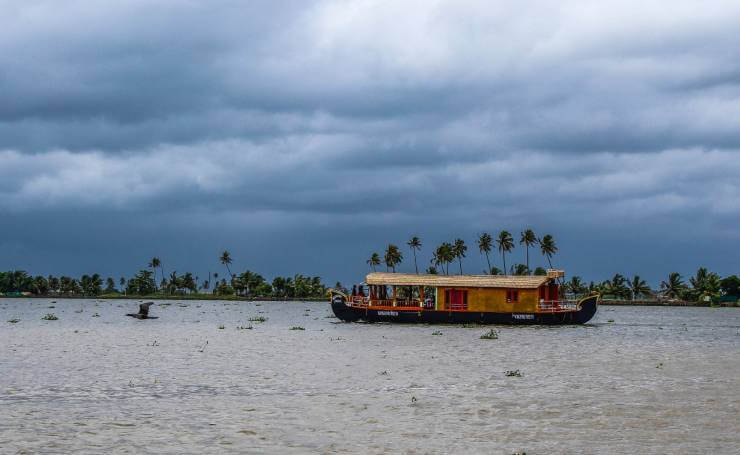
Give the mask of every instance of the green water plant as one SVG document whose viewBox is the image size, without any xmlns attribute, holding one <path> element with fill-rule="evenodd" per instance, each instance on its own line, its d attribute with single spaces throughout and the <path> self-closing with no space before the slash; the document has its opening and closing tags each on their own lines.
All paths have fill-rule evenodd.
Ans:
<svg viewBox="0 0 740 455">
<path fill-rule="evenodd" d="M 253 326 L 251 325 L 247 326 L 237 326 L 236 329 L 239 330 L 252 330 L 253 328 Z"/>
<path fill-rule="evenodd" d="M 46 315 L 42 317 L 42 320 L 50 320 L 48 321 L 58 320 L 58 317 L 52 313 L 47 313 Z"/>
<path fill-rule="evenodd" d="M 305 328 L 300 326 L 294 326 L 289 329 L 291 330 L 301 330 L 301 331 L 305 330 Z"/>
<path fill-rule="evenodd" d="M 6 322 L 13 324 L 20 322 L 20 321 L 21 320 L 13 318 L 15 319 L 11 319 Z"/>
<path fill-rule="evenodd" d="M 480 336 L 480 339 L 486 339 L 493 340 L 498 339 L 499 335 L 498 331 L 494 329 L 490 329 L 489 331 Z"/>
<path fill-rule="evenodd" d="M 267 318 L 266 318 L 262 316 L 256 316 L 258 317 L 253 317 L 248 319 L 249 322 L 254 322 L 263 323 L 267 321 Z"/>
<path fill-rule="evenodd" d="M 443 335 L 444 334 L 440 331 L 435 331 L 430 335 L 439 336 Z"/>
<path fill-rule="evenodd" d="M 218 329 L 221 330 L 225 329 L 225 326 L 224 325 L 220 325 L 219 324 Z"/>
<path fill-rule="evenodd" d="M 522 377 L 523 375 L 520 371 L 520 370 L 516 369 L 518 370 L 508 370 L 503 374 L 508 377 Z"/>
</svg>

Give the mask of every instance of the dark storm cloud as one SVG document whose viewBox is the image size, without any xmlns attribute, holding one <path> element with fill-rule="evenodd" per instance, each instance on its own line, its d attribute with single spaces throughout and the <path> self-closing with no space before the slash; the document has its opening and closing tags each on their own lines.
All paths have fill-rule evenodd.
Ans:
<svg viewBox="0 0 740 455">
<path fill-rule="evenodd" d="M 693 235 L 738 245 L 740 146 L 740 49 L 733 38 L 740 23 L 740 8 L 731 2 L 700 6 L 690 2 L 634 3 L 440 1 L 195 2 L 69 1 L 4 2 L 0 25 L 0 213 L 14 220 L 2 227 L 4 251 L 11 262 L 36 251 L 19 232 L 19 219 L 38 220 L 54 216 L 60 235 L 97 216 L 118 220 L 128 242 L 179 248 L 186 237 L 211 238 L 225 234 L 212 249 L 247 241 L 243 254 L 276 232 L 308 240 L 309 246 L 294 246 L 295 257 L 311 257 L 312 248 L 337 252 L 360 239 L 362 257 L 379 242 L 400 241 L 411 232 L 422 231 L 433 241 L 507 227 L 514 230 L 530 225 L 552 230 L 576 251 L 579 240 L 595 247 L 610 238 L 632 252 L 626 233 L 655 240 L 665 252 L 669 241 L 694 244 L 677 268 L 697 265 L 706 246 Z M 158 241 L 136 220 L 156 216 L 152 221 L 172 234 Z M 565 266 L 584 267 L 586 252 L 564 257 Z M 325 274 L 341 273 L 328 262 L 314 265 Z M 739 267 L 736 259 L 716 259 L 719 268 Z M 113 231 L 109 224 L 94 222 L 102 238 Z M 252 233 L 248 241 L 239 236 L 240 229 Z M 628 263 L 623 257 L 611 269 Z"/>
</svg>

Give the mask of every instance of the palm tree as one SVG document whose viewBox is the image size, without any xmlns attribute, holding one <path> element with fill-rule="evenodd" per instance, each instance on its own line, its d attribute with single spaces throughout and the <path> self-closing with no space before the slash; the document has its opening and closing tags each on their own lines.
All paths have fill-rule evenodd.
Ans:
<svg viewBox="0 0 740 455">
<path fill-rule="evenodd" d="M 399 250 L 397 246 L 393 244 L 389 244 L 387 247 L 384 258 L 387 269 L 389 266 L 395 274 L 395 266 L 401 263 L 403 258 L 401 251 Z"/>
<path fill-rule="evenodd" d="M 161 266 L 161 262 L 159 258 L 155 257 L 153 257 L 150 261 L 148 265 L 148 267 L 153 269 L 154 273 L 154 280 L 156 284 L 156 268 L 160 267 Z"/>
<path fill-rule="evenodd" d="M 503 268 L 505 274 L 506 272 L 505 253 L 509 252 L 513 249 L 514 245 L 512 236 L 508 231 L 504 230 L 500 232 L 500 233 L 496 241 L 498 246 L 498 250 L 502 253 L 503 263 Z"/>
<path fill-rule="evenodd" d="M 697 271 L 695 277 L 690 277 L 689 281 L 692 287 L 690 297 L 694 300 L 699 300 L 703 297 L 710 296 L 715 296 L 719 294 L 721 286 L 721 279 L 715 272 L 709 272 L 705 267 L 700 267 Z"/>
<path fill-rule="evenodd" d="M 542 254 L 547 257 L 551 269 L 552 267 L 551 258 L 558 250 L 558 249 L 555 243 L 552 235 L 547 234 L 539 241 Z"/>
<path fill-rule="evenodd" d="M 573 276 L 566 284 L 566 288 L 572 293 L 577 296 L 578 294 L 582 294 L 586 289 L 580 277 L 578 276 Z"/>
<path fill-rule="evenodd" d="M 669 274 L 668 280 L 661 283 L 661 288 L 665 296 L 672 298 L 680 298 L 685 291 L 687 287 L 683 281 L 682 276 L 677 272 L 673 272 Z"/>
<path fill-rule="evenodd" d="M 459 261 L 460 271 L 460 275 L 462 275 L 462 258 L 466 257 L 465 252 L 467 251 L 467 247 L 462 239 L 457 238 L 454 242 L 452 250 L 454 257 Z"/>
<path fill-rule="evenodd" d="M 484 232 L 484 233 L 480 234 L 478 240 L 478 245 L 480 253 L 485 255 L 487 262 L 489 272 L 491 268 L 489 257 L 489 254 L 492 248 L 492 244 L 493 240 L 490 234 Z"/>
<path fill-rule="evenodd" d="M 453 245 L 447 242 L 443 242 L 436 250 L 433 255 L 433 260 L 434 265 L 441 265 L 446 275 L 450 274 L 449 273 L 449 264 L 454 261 L 455 257 Z"/>
<path fill-rule="evenodd" d="M 232 259 L 230 253 L 226 250 L 224 250 L 220 256 L 220 260 L 221 264 L 226 266 L 229 276 L 232 276 L 229 265 L 232 263 Z"/>
<path fill-rule="evenodd" d="M 407 244 L 412 250 L 414 257 L 414 261 L 416 273 L 418 274 L 418 269 L 416 257 L 416 250 L 420 250 L 422 246 L 422 244 L 419 238 L 415 236 L 414 235 L 407 243 Z"/>
<path fill-rule="evenodd" d="M 369 260 L 366 261 L 370 266 L 375 273 L 376 269 L 376 266 L 380 265 L 381 263 L 380 257 L 379 257 L 378 253 L 373 252 Z"/>
<path fill-rule="evenodd" d="M 605 294 L 611 295 L 618 298 L 624 298 L 628 294 L 629 290 L 627 286 L 627 281 L 625 277 L 617 272 L 611 280 L 608 280 L 603 283 L 603 290 Z"/>
<path fill-rule="evenodd" d="M 534 246 L 537 242 L 537 238 L 535 234 L 531 228 L 521 232 L 520 240 L 519 244 L 524 244 L 526 248 L 526 264 L 528 270 L 529 268 L 529 257 L 528 250 L 530 246 Z"/>
<path fill-rule="evenodd" d="M 628 282 L 628 286 L 631 292 L 631 296 L 632 300 L 636 300 L 637 296 L 644 295 L 650 293 L 650 289 L 645 280 L 643 280 L 638 276 L 640 275 L 636 275 Z"/>
</svg>

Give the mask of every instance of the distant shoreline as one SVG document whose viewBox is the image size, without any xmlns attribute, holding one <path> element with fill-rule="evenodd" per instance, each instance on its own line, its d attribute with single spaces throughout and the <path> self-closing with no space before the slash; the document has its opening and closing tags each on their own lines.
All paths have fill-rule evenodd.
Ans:
<svg viewBox="0 0 740 455">
<path fill-rule="evenodd" d="M 315 297 L 297 298 L 257 297 L 233 296 L 220 296 L 209 294 L 177 295 L 146 295 L 142 296 L 138 295 L 118 295 L 107 294 L 96 296 L 62 296 L 16 295 L 8 296 L 0 295 L 0 299 L 54 299 L 67 300 L 71 299 L 100 300 L 173 300 L 178 301 L 183 300 L 203 300 L 226 301 L 243 301 L 248 302 L 252 301 L 296 302 L 313 302 L 328 301 L 328 298 L 319 298 Z"/>
<path fill-rule="evenodd" d="M 633 301 L 629 300 L 619 300 L 605 299 L 601 301 L 600 305 L 613 306 L 659 306 L 682 307 L 740 307 L 739 303 L 733 302 L 725 302 L 721 303 L 703 302 L 675 301 L 670 302 L 668 301 L 644 300 L 637 300 Z"/>
<path fill-rule="evenodd" d="M 299 298 L 257 297 L 233 296 L 221 296 L 210 294 L 176 295 L 148 295 L 144 296 L 134 295 L 105 294 L 97 296 L 54 296 L 18 295 L 6 296 L 0 295 L 0 299 L 4 298 L 11 299 L 75 299 L 98 300 L 172 300 L 176 301 L 197 300 L 231 301 L 260 302 L 327 302 L 327 298 L 319 298 L 315 297 Z M 599 304 L 605 306 L 651 306 L 674 307 L 740 307 L 737 302 L 727 302 L 721 303 L 680 301 L 628 300 L 605 299 Z"/>
</svg>

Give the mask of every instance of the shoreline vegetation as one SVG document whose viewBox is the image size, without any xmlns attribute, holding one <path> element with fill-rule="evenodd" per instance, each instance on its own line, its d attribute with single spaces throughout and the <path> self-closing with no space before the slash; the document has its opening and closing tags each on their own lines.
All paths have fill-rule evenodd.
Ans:
<svg viewBox="0 0 740 455">
<path fill-rule="evenodd" d="M 297 274 L 291 277 L 276 276 L 270 283 L 260 274 L 247 270 L 238 274 L 231 271 L 232 258 L 228 251 L 223 251 L 217 259 L 226 271 L 219 281 L 219 272 L 208 273 L 207 279 L 202 279 L 190 272 L 179 274 L 175 271 L 166 276 L 162 262 L 157 256 L 150 260 L 146 269 L 139 270 L 132 278 L 121 277 L 117 280 L 110 276 L 104 280 L 99 274 L 83 275 L 78 279 L 68 276 L 32 276 L 22 270 L 0 272 L 0 297 L 88 298 L 101 299 L 237 300 L 292 301 L 324 300 L 328 292 L 328 287 L 322 283 L 320 277 Z M 344 289 L 340 283 L 336 283 L 335 288 Z"/>
<path fill-rule="evenodd" d="M 247 270 L 241 273 L 232 273 L 231 266 L 234 260 L 226 249 L 217 257 L 224 273 L 219 281 L 219 272 L 208 272 L 207 279 L 202 279 L 190 272 L 179 274 L 175 271 L 167 275 L 162 261 L 157 257 L 152 258 L 145 269 L 141 269 L 131 278 L 124 277 L 103 279 L 99 274 L 83 275 L 78 279 L 67 276 L 32 276 L 21 270 L 0 272 L 0 297 L 88 298 L 95 299 L 208 300 L 259 301 L 321 301 L 327 298 L 329 288 L 322 282 L 320 277 L 297 274 L 292 277 L 277 276 L 270 283 L 258 273 Z M 671 272 L 655 291 L 638 275 L 628 278 L 618 273 L 608 280 L 585 283 L 577 274 L 560 281 L 561 299 L 578 298 L 596 293 L 601 294 L 603 305 L 671 306 L 740 306 L 740 277 L 733 275 L 723 277 L 702 267 L 687 282 L 679 272 Z M 514 236 L 504 229 L 496 237 L 484 232 L 477 236 L 477 248 L 488 267 L 482 274 L 499 275 L 546 275 L 547 269 L 541 266 L 530 269 L 530 249 L 539 250 L 549 269 L 553 268 L 553 258 L 558 251 L 554 237 L 549 234 L 539 237 L 529 228 L 520 233 L 519 243 L 525 250 L 525 263 L 512 263 L 507 269 L 505 256 L 515 248 Z M 432 253 L 431 265 L 423 272 L 429 274 L 450 274 L 450 264 L 463 275 L 463 261 L 469 248 L 463 239 L 458 238 L 451 242 L 443 242 Z M 374 251 L 366 262 L 372 272 L 383 263 L 387 271 L 395 273 L 397 268 L 403 261 L 403 253 L 398 246 L 388 243 L 383 256 Z M 418 236 L 414 236 L 406 243 L 413 258 L 413 270 L 419 274 L 418 254 L 424 245 Z M 491 264 L 490 254 L 495 246 L 501 255 L 502 270 Z M 338 282 L 332 288 L 348 293 L 348 289 Z"/>
</svg>

